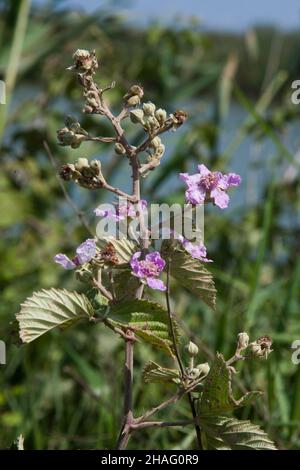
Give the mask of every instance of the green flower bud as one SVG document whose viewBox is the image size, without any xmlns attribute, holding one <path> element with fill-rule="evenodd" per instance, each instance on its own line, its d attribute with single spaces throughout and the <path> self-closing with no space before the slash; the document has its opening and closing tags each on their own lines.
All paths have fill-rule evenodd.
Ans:
<svg viewBox="0 0 300 470">
<path fill-rule="evenodd" d="M 130 97 L 126 100 L 126 102 L 127 106 L 131 107 L 136 106 L 140 104 L 140 99 L 138 95 L 134 95 Z"/>
<path fill-rule="evenodd" d="M 71 145 L 74 139 L 74 133 L 71 131 L 66 127 L 63 128 L 58 130 L 57 133 L 57 137 L 60 144 L 65 146 L 67 145 Z"/>
<path fill-rule="evenodd" d="M 93 172 L 93 176 L 98 176 L 101 172 L 101 162 L 97 160 L 92 160 L 90 163 L 90 168 L 91 168 Z"/>
<path fill-rule="evenodd" d="M 115 151 L 118 155 L 122 155 L 126 154 L 126 150 L 124 146 L 120 143 L 118 141 L 115 145 Z"/>
<path fill-rule="evenodd" d="M 191 341 L 190 341 L 186 348 L 188 353 L 190 357 L 194 357 L 198 354 L 199 350 L 196 344 Z"/>
<path fill-rule="evenodd" d="M 75 164 L 75 168 L 76 170 L 81 172 L 83 169 L 84 168 L 89 168 L 89 163 L 88 159 L 84 158 L 79 158 Z"/>
<path fill-rule="evenodd" d="M 81 170 L 81 175 L 86 178 L 94 178 L 92 177 L 96 176 L 95 171 L 93 168 L 89 167 L 83 167 Z"/>
<path fill-rule="evenodd" d="M 196 367 L 199 371 L 199 375 L 203 375 L 204 376 L 208 375 L 209 371 L 210 371 L 210 367 L 208 363 L 206 362 L 207 363 L 203 363 L 196 366 Z"/>
<path fill-rule="evenodd" d="M 249 343 L 249 337 L 247 333 L 246 332 L 242 332 L 237 335 L 237 349 L 240 351 L 247 348 Z"/>
<path fill-rule="evenodd" d="M 135 109 L 137 110 L 130 111 L 130 118 L 133 123 L 137 123 L 144 124 L 144 113 L 142 109 Z"/>
<path fill-rule="evenodd" d="M 156 130 L 160 127 L 158 122 L 154 116 L 146 116 L 144 119 L 144 125 L 147 130 L 151 133 L 151 132 L 155 132 L 155 130 Z"/>
<path fill-rule="evenodd" d="M 146 115 L 150 116 L 154 116 L 154 115 L 156 108 L 155 104 L 151 103 L 152 102 L 148 102 L 143 104 L 143 110 Z"/>
<path fill-rule="evenodd" d="M 86 136 L 81 134 L 75 134 L 74 137 L 73 141 L 71 145 L 72 148 L 78 148 L 81 144 L 82 142 L 86 140 Z"/>
</svg>

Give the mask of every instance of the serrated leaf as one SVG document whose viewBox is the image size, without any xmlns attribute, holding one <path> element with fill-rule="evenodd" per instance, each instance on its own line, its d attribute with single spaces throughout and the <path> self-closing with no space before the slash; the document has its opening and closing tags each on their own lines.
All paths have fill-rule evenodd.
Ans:
<svg viewBox="0 0 300 470">
<path fill-rule="evenodd" d="M 143 379 L 145 383 L 175 383 L 180 378 L 180 374 L 177 369 L 173 369 L 165 368 L 156 363 L 150 360 L 144 367 L 143 375 Z"/>
<path fill-rule="evenodd" d="M 135 300 L 119 303 L 111 306 L 111 309 L 108 316 L 114 322 L 123 327 L 127 325 L 133 330 L 138 337 L 146 342 L 172 356 L 174 355 L 172 347 L 172 342 L 170 337 L 168 313 L 166 309 L 156 302 L 144 299 L 139 300 L 135 298 Z M 176 323 L 174 323 L 176 337 L 179 338 L 178 329 Z"/>
<path fill-rule="evenodd" d="M 207 450 L 276 450 L 276 446 L 264 431 L 258 426 L 253 424 L 249 421 L 241 421 L 234 418 L 230 418 L 222 416 L 208 417 L 201 419 L 202 438 L 204 445 Z"/>
<path fill-rule="evenodd" d="M 178 241 L 164 240 L 162 244 L 161 252 L 162 256 L 165 260 L 169 258 L 170 260 L 170 272 L 171 276 L 178 280 L 180 284 L 197 296 L 213 309 L 215 309 L 216 299 L 216 290 L 212 275 L 203 265 L 199 260 L 195 259 L 186 251 L 182 247 Z"/>
<path fill-rule="evenodd" d="M 231 374 L 230 370 L 221 354 L 218 354 L 211 366 L 210 371 L 206 378 L 200 400 L 199 404 L 198 415 L 200 416 L 217 415 L 226 413 L 234 410 L 235 408 L 245 406 L 254 401 L 257 397 L 262 395 L 262 393 L 257 391 L 249 392 L 238 400 L 233 397 L 231 382 Z"/>
<path fill-rule="evenodd" d="M 140 283 L 140 279 L 132 275 L 129 269 L 124 269 L 118 271 L 114 276 L 114 285 L 116 297 L 118 301 L 132 300 L 136 297 L 136 293 Z"/>
<path fill-rule="evenodd" d="M 21 309 L 19 313 L 16 317 L 19 323 L 20 336 L 23 342 L 28 343 L 36 339 L 56 327 L 69 327 L 78 321 L 83 318 L 87 319 L 93 316 L 94 311 L 92 305 L 88 299 L 84 294 L 80 294 L 76 292 L 70 292 L 64 289 L 53 289 L 49 290 L 44 290 L 36 292 L 21 305 Z"/>
<path fill-rule="evenodd" d="M 116 255 L 118 259 L 120 264 L 128 264 L 133 254 L 138 251 L 138 247 L 136 243 L 128 239 L 122 239 L 118 240 L 112 236 L 109 236 L 104 239 L 98 239 L 98 245 L 101 250 L 108 244 L 106 243 L 110 243 L 115 247 Z"/>
</svg>

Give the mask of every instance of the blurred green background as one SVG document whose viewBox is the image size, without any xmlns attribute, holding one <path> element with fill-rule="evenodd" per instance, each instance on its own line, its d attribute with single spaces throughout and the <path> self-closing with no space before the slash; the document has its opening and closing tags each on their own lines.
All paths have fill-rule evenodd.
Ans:
<svg viewBox="0 0 300 470">
<path fill-rule="evenodd" d="M 184 188 L 178 179 L 178 172 L 195 169 L 199 161 L 210 167 L 241 173 L 243 180 L 242 187 L 232 192 L 230 210 L 223 212 L 213 207 L 205 213 L 205 238 L 218 292 L 216 313 L 175 285 L 172 297 L 187 338 L 193 338 L 201 348 L 200 362 L 209 361 L 217 350 L 228 356 L 234 352 L 236 333 L 247 330 L 252 340 L 267 333 L 274 339 L 274 351 L 267 362 L 246 362 L 241 365 L 234 385 L 237 396 L 244 389 L 263 389 L 266 395 L 255 406 L 239 412 L 239 416 L 261 424 L 282 449 L 300 449 L 300 367 L 291 362 L 291 343 L 300 337 L 299 307 L 300 281 L 299 153 L 300 135 L 299 106 L 291 104 L 291 82 L 300 77 L 300 33 L 261 26 L 241 33 L 207 31 L 195 18 L 165 26 L 159 22 L 152 22 L 140 28 L 123 20 L 116 9 L 104 8 L 92 14 L 55 8 L 56 1 L 31 8 L 28 0 L 0 1 L 0 78 L 6 81 L 7 105 L 0 105 L 1 170 L 0 175 L 0 249 L 1 263 L 0 338 L 7 343 L 7 365 L 0 365 L 0 448 L 11 448 L 20 432 L 25 436 L 25 447 L 32 449 L 68 449 L 113 448 L 119 431 L 122 402 L 122 375 L 123 343 L 100 326 L 80 325 L 64 333 L 54 332 L 25 347 L 16 346 L 13 320 L 21 302 L 36 289 L 55 287 L 83 289 L 70 272 L 65 272 L 52 262 L 56 252 L 71 252 L 88 234 L 65 199 L 43 146 L 43 140 L 47 141 L 59 165 L 83 156 L 102 159 L 108 181 L 128 187 L 126 162 L 115 155 L 111 146 L 87 143 L 76 150 L 59 147 L 56 142 L 56 130 L 62 126 L 66 114 L 74 115 L 93 136 L 110 132 L 103 118 L 81 115 L 82 97 L 73 75 L 65 70 L 72 62 L 72 54 L 77 48 L 96 49 L 100 64 L 98 79 L 104 86 L 115 79 L 118 85 L 109 95 L 112 107 L 117 110 L 123 93 L 135 82 L 145 87 L 145 97 L 171 112 L 180 107 L 188 110 L 189 120 L 179 131 L 166 136 L 167 151 L 160 167 L 144 182 L 144 197 L 163 202 L 183 201 Z M 194 432 L 191 428 L 143 431 L 130 441 L 129 448 L 150 449 L 195 449 Z M 171 392 L 165 385 L 142 385 L 142 367 L 148 359 L 160 360 L 159 355 L 146 346 L 138 346 L 135 361 L 135 409 L 137 414 L 168 397 Z M 92 210 L 101 201 L 108 201 L 106 193 L 86 191 L 71 184 L 65 188 L 93 227 L 96 222 Z M 189 408 L 183 400 L 175 409 L 167 409 L 162 416 L 169 419 L 189 417 Z M 132 144 L 141 137 L 129 122 L 128 131 Z"/>
</svg>

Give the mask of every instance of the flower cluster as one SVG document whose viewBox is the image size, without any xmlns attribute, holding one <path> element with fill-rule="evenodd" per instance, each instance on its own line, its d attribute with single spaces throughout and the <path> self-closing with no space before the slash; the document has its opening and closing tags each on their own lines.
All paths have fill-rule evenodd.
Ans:
<svg viewBox="0 0 300 470">
<path fill-rule="evenodd" d="M 198 204 L 202 204 L 207 200 L 212 200 L 214 204 L 223 209 L 228 207 L 229 197 L 226 191 L 233 186 L 238 186 L 241 182 L 241 177 L 235 173 L 223 174 L 220 172 L 212 172 L 204 165 L 202 164 L 198 166 L 198 173 L 190 175 L 187 173 L 181 173 L 179 178 L 187 184 L 186 197 L 186 201 L 194 205 Z"/>
<path fill-rule="evenodd" d="M 71 117 L 67 117 L 65 121 L 65 126 L 57 131 L 57 137 L 60 145 L 65 146 L 70 146 L 74 149 L 79 147 L 83 141 L 87 140 L 88 134 L 80 125 L 81 124 Z"/>
</svg>

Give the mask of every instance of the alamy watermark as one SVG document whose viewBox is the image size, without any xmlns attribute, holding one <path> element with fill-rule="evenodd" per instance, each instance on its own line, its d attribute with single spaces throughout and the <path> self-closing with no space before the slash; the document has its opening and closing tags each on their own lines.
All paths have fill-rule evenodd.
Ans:
<svg viewBox="0 0 300 470">
<path fill-rule="evenodd" d="M 296 91 L 294 91 L 291 96 L 291 99 L 292 103 L 296 105 L 300 104 L 300 80 L 294 80 L 292 83 L 291 88 Z"/>
<path fill-rule="evenodd" d="M 2 365 L 6 364 L 6 345 L 4 341 L 0 340 L 0 365 Z"/>
<path fill-rule="evenodd" d="M 110 236 L 120 239 L 129 238 L 136 240 L 143 235 L 143 238 L 151 238 L 151 240 L 163 240 L 181 237 L 192 242 L 199 243 L 204 242 L 204 205 L 199 205 L 194 207 L 190 204 L 181 205 L 175 203 L 171 205 L 165 204 L 151 204 L 148 206 L 138 207 L 138 203 L 134 209 L 125 198 L 119 198 L 118 204 L 102 204 L 97 208 L 98 214 L 107 215 L 98 222 L 96 230 L 97 237 L 101 239 Z M 140 212 L 140 217 L 131 218 L 128 211 Z"/>
<path fill-rule="evenodd" d="M 2 80 L 0 80 L 0 104 L 6 104 L 6 86 L 4 81 Z"/>
<path fill-rule="evenodd" d="M 299 339 L 294 341 L 293 342 L 291 346 L 291 349 L 295 350 L 294 351 L 292 355 L 292 356 L 291 360 L 294 365 L 299 365 L 300 363 L 300 341 Z"/>
</svg>

